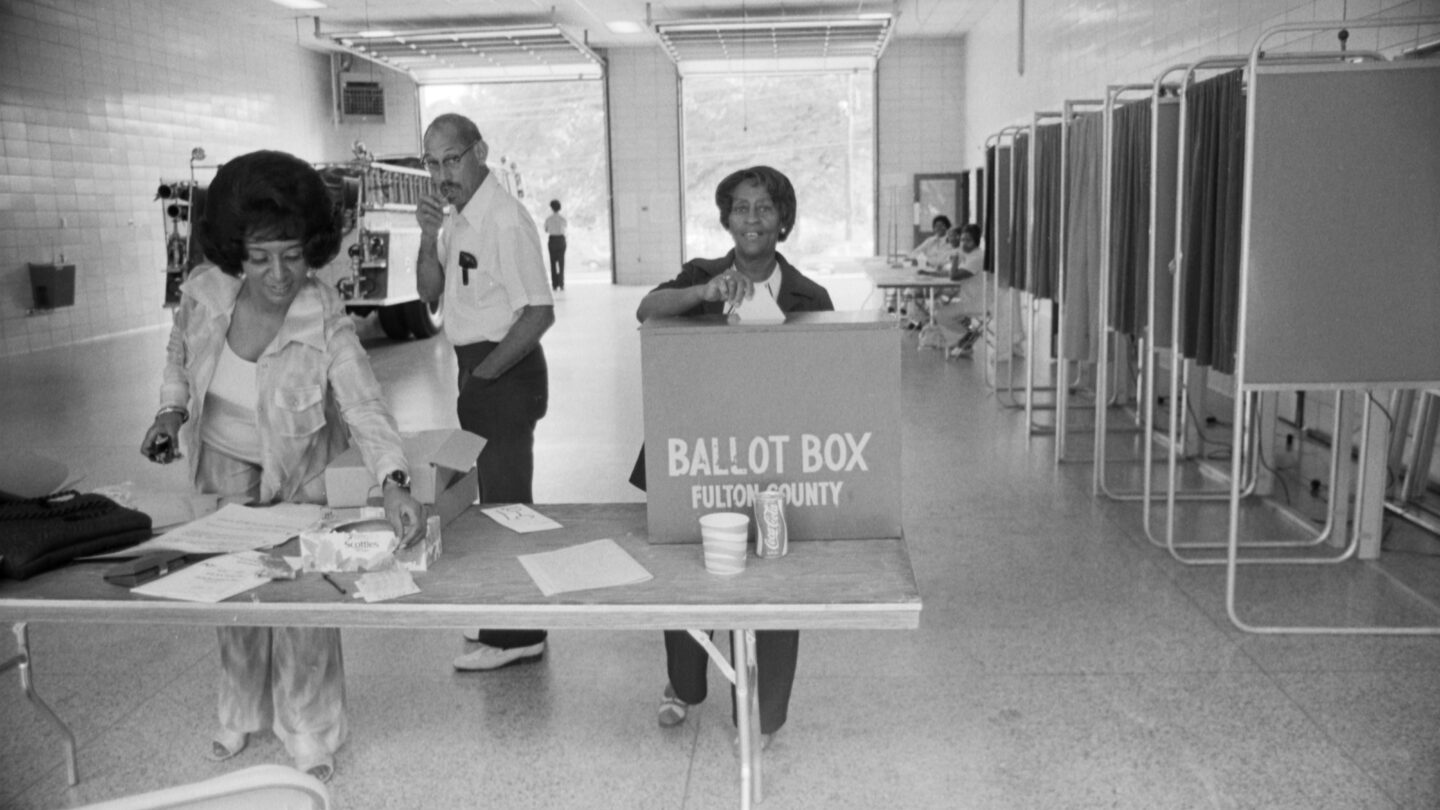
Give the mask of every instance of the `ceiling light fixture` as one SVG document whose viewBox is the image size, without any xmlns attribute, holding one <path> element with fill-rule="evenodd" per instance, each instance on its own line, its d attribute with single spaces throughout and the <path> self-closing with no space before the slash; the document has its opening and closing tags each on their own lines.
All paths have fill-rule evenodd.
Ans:
<svg viewBox="0 0 1440 810">
<path fill-rule="evenodd" d="M 442 84 L 601 78 L 604 72 L 604 59 L 556 25 L 536 23 L 505 26 L 408 30 L 396 32 L 372 30 L 344 33 L 323 33 L 316 18 L 316 37 L 363 58 L 407 75 L 418 84 Z"/>
</svg>

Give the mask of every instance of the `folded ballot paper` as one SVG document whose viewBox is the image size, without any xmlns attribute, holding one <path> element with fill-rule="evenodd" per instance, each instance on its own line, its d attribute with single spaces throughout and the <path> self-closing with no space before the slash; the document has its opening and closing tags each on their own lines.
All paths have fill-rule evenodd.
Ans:
<svg viewBox="0 0 1440 810">
<path fill-rule="evenodd" d="M 546 597 L 565 592 L 635 584 L 650 580 L 654 576 L 611 539 L 602 539 L 554 551 L 518 556 L 519 561 Z"/>
</svg>

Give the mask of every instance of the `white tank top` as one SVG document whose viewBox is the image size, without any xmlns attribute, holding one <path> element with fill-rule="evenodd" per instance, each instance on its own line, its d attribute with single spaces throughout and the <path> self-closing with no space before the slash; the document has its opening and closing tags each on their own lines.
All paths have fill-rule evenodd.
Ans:
<svg viewBox="0 0 1440 810">
<path fill-rule="evenodd" d="M 224 346 L 205 400 L 201 437 L 204 443 L 233 458 L 257 464 L 261 464 L 259 435 L 256 405 L 258 401 L 257 364 L 240 358 L 230 347 L 227 340 Z"/>
</svg>

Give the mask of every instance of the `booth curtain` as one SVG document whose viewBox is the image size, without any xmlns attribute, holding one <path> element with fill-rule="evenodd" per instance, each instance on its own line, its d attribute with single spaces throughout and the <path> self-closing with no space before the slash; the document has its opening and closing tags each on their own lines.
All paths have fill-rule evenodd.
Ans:
<svg viewBox="0 0 1440 810">
<path fill-rule="evenodd" d="M 1100 111 L 1077 116 L 1069 122 L 1066 136 L 1064 244 L 1063 334 L 1066 360 L 1095 360 L 1098 342 L 1098 305 L 1099 295 L 1104 118 Z"/>
<path fill-rule="evenodd" d="M 1150 224 L 1151 101 L 1123 105 L 1115 110 L 1112 116 L 1110 255 L 1111 302 L 1109 326 L 1122 334 L 1137 338 L 1141 336 L 1147 320 L 1149 230 Z"/>
<path fill-rule="evenodd" d="M 1026 270 L 1028 247 L 1028 209 L 1029 137 L 1027 132 L 1021 132 L 1014 137 L 1010 155 L 1011 177 L 1009 215 L 1007 234 L 1009 264 L 1007 277 L 1000 281 L 1007 286 L 1022 289 L 1028 289 Z"/>
<path fill-rule="evenodd" d="M 1027 290 L 1040 299 L 1056 300 L 1058 296 L 1057 290 L 1061 239 L 1062 134 L 1059 124 L 1035 126 L 1035 144 L 1034 221 L 1031 226 L 1033 255 L 1030 274 L 1027 278 Z"/>
<path fill-rule="evenodd" d="M 1186 93 L 1186 117 L 1185 194 L 1182 204 L 1185 226 L 1180 321 L 1182 353 L 1197 363 L 1227 374 L 1234 372 L 1238 313 L 1238 294 L 1244 163 L 1245 105 L 1242 70 L 1236 70 L 1193 85 Z"/>
<path fill-rule="evenodd" d="M 994 272 L 995 220 L 996 160 L 996 147 L 992 145 L 986 148 L 984 173 L 982 186 L 984 198 L 982 211 L 984 248 L 983 269 L 988 272 Z"/>
</svg>

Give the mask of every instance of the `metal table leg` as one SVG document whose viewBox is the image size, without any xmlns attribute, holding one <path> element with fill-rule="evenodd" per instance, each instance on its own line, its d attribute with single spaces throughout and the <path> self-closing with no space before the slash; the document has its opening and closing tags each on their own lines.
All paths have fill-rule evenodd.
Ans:
<svg viewBox="0 0 1440 810">
<path fill-rule="evenodd" d="M 5 672 L 12 668 L 18 669 L 22 688 L 27 698 L 54 727 L 61 734 L 66 760 L 68 784 L 73 787 L 78 784 L 78 775 L 75 738 L 73 734 L 37 693 L 34 689 L 30 667 L 30 654 L 28 643 L 27 622 L 16 622 L 13 627 L 19 653 L 0 664 L 0 672 Z"/>
<path fill-rule="evenodd" d="M 735 687 L 736 716 L 740 752 L 741 788 L 741 809 L 748 810 L 763 800 L 762 787 L 762 772 L 758 691 L 755 687 L 757 674 L 754 630 L 731 630 L 734 666 L 723 656 L 706 633 L 691 629 L 686 632 L 699 643 L 723 674 Z"/>
</svg>

